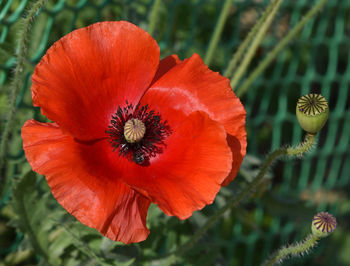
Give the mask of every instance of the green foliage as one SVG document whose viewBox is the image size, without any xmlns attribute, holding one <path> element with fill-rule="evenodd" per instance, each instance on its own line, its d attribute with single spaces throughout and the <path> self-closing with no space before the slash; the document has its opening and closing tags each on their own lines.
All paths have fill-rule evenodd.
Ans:
<svg viewBox="0 0 350 266">
<path fill-rule="evenodd" d="M 229 186 L 221 190 L 214 204 L 195 214 L 188 220 L 180 221 L 172 217 L 166 217 L 155 205 L 150 208 L 147 223 L 151 231 L 149 238 L 141 243 L 126 246 L 103 237 L 93 230 L 82 225 L 62 209 L 53 198 L 44 178 L 30 172 L 22 176 L 28 167 L 21 149 L 20 128 L 24 121 L 32 117 L 45 122 L 38 109 L 32 107 L 30 88 L 30 76 L 35 66 L 50 45 L 75 28 L 85 26 L 96 21 L 125 19 L 147 29 L 152 5 L 156 1 L 96 0 L 91 1 L 63 0 L 50 0 L 33 23 L 29 38 L 20 92 L 15 104 L 17 109 L 13 128 L 9 136 L 8 161 L 1 177 L 5 176 L 6 180 L 0 203 L 0 251 L 7 265 L 51 264 L 56 265 L 172 265 L 257 265 L 282 244 L 290 243 L 305 236 L 309 220 L 316 210 L 334 210 L 339 221 L 348 221 L 350 208 L 349 193 L 349 93 L 347 85 L 349 80 L 349 48 L 347 44 L 350 6 L 348 2 L 341 0 L 329 1 L 322 14 L 309 21 L 298 35 L 298 39 L 291 43 L 277 58 L 269 58 L 269 65 L 262 77 L 253 83 L 249 80 L 249 91 L 242 100 L 247 110 L 248 148 L 249 153 L 236 180 Z M 262 157 L 271 150 L 286 145 L 294 145 L 302 139 L 302 132 L 294 116 L 296 98 L 311 91 L 324 94 L 330 101 L 330 118 L 319 137 L 319 150 L 304 157 L 302 161 L 277 162 L 268 174 L 270 178 L 250 193 L 250 198 L 228 212 L 185 254 L 166 256 L 191 239 L 196 231 L 200 229 L 217 210 L 225 205 L 252 181 L 252 176 L 256 176 L 263 162 Z M 153 35 L 161 46 L 161 57 L 174 53 L 179 54 L 182 59 L 196 53 L 204 57 L 220 12 L 223 1 L 181 0 L 173 1 L 161 1 Z M 8 109 L 10 86 L 16 61 L 14 56 L 18 51 L 19 33 L 22 29 L 21 18 L 26 14 L 23 10 L 36 1 L 0 0 L 0 10 L 4 15 L 0 23 L 0 129 L 2 133 Z M 234 1 L 230 10 L 210 67 L 221 72 L 227 67 L 228 61 L 269 1 Z M 296 1 L 284 1 L 275 22 L 255 54 L 249 72 L 255 74 L 256 66 L 275 46 L 288 30 L 299 22 L 303 15 L 318 1 L 300 0 Z M 291 262 L 308 265 L 314 263 L 347 265 L 350 261 L 349 249 L 350 229 L 346 222 L 340 222 L 340 228 L 315 250 L 314 256 Z M 9 220 L 18 231 L 6 226 Z M 12 187 L 12 204 L 8 204 L 10 196 Z M 5 12 L 6 4 L 10 8 Z"/>
<path fill-rule="evenodd" d="M 49 226 L 49 224 L 42 223 L 47 215 L 47 212 L 45 208 L 46 201 L 45 196 L 40 200 L 35 186 L 36 180 L 36 174 L 31 171 L 13 185 L 12 195 L 13 197 L 13 210 L 18 216 L 10 223 L 14 226 L 18 227 L 22 232 L 26 233 L 26 236 L 36 252 L 42 256 L 44 260 L 48 261 L 48 239 L 46 226 Z"/>
<path fill-rule="evenodd" d="M 115 254 L 115 249 L 120 248 L 120 243 L 112 241 L 103 237 L 95 230 L 87 227 L 76 221 L 63 210 L 54 200 L 50 194 L 49 190 L 42 177 L 37 177 L 35 173 L 30 171 L 13 184 L 12 199 L 12 206 L 15 217 L 11 220 L 10 224 L 20 230 L 24 235 L 21 246 L 27 254 L 32 255 L 37 254 L 41 257 L 38 262 L 51 265 L 80 265 L 85 262 L 93 263 L 95 265 L 116 265 L 127 266 L 132 264 L 135 259 L 125 254 Z M 14 263 L 12 253 L 6 258 L 7 263 Z M 29 258 L 17 253 L 16 256 L 21 256 L 27 259 Z M 20 262 L 17 257 L 17 262 Z"/>
</svg>

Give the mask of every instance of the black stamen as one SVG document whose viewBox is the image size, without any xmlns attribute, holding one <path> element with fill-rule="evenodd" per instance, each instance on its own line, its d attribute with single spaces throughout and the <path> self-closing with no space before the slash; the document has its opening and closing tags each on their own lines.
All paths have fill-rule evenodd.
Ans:
<svg viewBox="0 0 350 266">
<path fill-rule="evenodd" d="M 112 116 L 111 123 L 106 131 L 110 138 L 108 140 L 114 151 L 118 150 L 118 154 L 140 165 L 148 165 L 151 157 L 154 157 L 158 154 L 162 153 L 165 146 L 164 140 L 171 134 L 171 130 L 166 120 L 162 122 L 160 114 L 148 109 L 148 105 L 142 106 L 138 105 L 134 108 L 132 104 L 129 104 L 126 100 L 126 106 L 122 108 L 119 106 L 115 114 Z M 141 140 L 134 143 L 130 143 L 125 139 L 124 130 L 125 123 L 131 119 L 137 119 L 144 123 L 146 130 L 145 134 Z"/>
</svg>

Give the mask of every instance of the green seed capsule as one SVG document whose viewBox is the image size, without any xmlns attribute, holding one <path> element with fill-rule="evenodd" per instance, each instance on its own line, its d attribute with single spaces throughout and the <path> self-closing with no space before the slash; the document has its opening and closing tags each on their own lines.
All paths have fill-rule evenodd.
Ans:
<svg viewBox="0 0 350 266">
<path fill-rule="evenodd" d="M 124 128 L 124 136 L 127 142 L 132 143 L 138 142 L 144 137 L 146 130 L 146 128 L 143 122 L 136 118 L 132 118 L 125 123 Z"/>
<path fill-rule="evenodd" d="M 300 125 L 305 131 L 311 134 L 315 134 L 322 129 L 328 118 L 328 114 L 329 112 L 327 100 L 323 96 L 319 94 L 309 94 L 303 96 L 298 100 L 296 108 L 296 115 Z"/>
</svg>

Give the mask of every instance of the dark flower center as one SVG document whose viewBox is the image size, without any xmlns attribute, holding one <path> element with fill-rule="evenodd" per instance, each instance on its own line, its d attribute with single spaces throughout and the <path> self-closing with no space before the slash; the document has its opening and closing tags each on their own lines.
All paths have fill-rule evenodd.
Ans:
<svg viewBox="0 0 350 266">
<path fill-rule="evenodd" d="M 113 148 L 113 151 L 118 150 L 119 155 L 125 157 L 129 160 L 141 165 L 148 165 L 151 157 L 154 157 L 158 154 L 162 153 L 165 146 L 164 140 L 171 134 L 170 128 L 166 121 L 162 121 L 159 113 L 155 113 L 153 110 L 149 110 L 148 105 L 143 106 L 137 105 L 134 109 L 133 105 L 126 102 L 126 106 L 122 108 L 119 106 L 116 113 L 112 117 L 111 122 L 106 132 L 109 136 L 108 140 Z"/>
</svg>

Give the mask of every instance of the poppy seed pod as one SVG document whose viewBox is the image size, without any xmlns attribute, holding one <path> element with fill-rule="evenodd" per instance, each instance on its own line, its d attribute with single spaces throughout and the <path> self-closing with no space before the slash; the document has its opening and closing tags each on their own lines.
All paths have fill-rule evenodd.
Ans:
<svg viewBox="0 0 350 266">
<path fill-rule="evenodd" d="M 337 225 L 337 223 L 335 217 L 327 212 L 323 212 L 316 214 L 313 218 L 311 227 L 313 235 L 314 235 L 319 238 L 322 238 L 327 236 L 334 231 Z"/>
<path fill-rule="evenodd" d="M 296 108 L 296 115 L 300 125 L 305 131 L 311 134 L 315 134 L 322 129 L 328 118 L 328 113 L 329 113 L 327 100 L 323 96 L 319 94 L 309 94 L 303 96 L 299 98 Z"/>
</svg>

